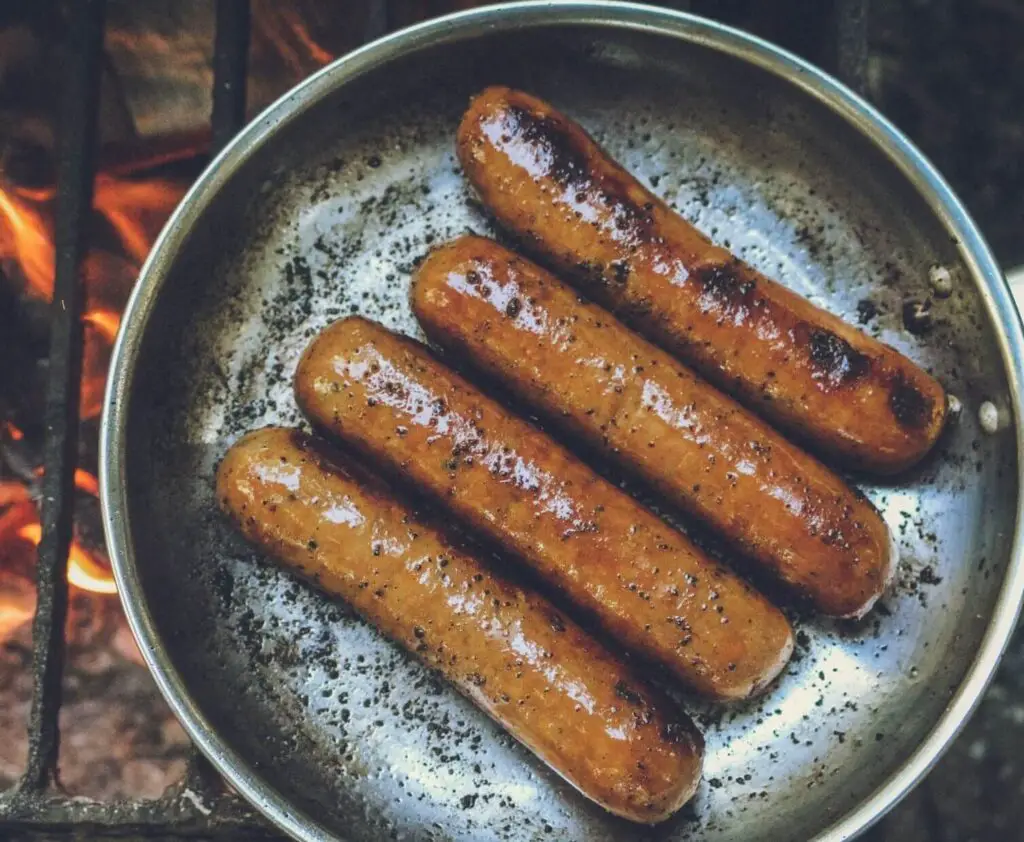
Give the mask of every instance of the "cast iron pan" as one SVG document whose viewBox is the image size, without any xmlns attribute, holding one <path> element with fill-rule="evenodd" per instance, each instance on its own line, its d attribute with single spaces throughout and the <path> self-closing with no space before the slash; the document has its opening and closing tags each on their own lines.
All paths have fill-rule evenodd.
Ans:
<svg viewBox="0 0 1024 842">
<path fill-rule="evenodd" d="M 300 839 L 606 840 L 844 840 L 876 819 L 924 773 L 972 710 L 1011 631 L 1024 584 L 1019 543 L 1018 411 L 1023 337 L 1008 291 L 983 241 L 944 182 L 892 126 L 833 80 L 762 41 L 696 18 L 627 4 L 555 3 L 500 6 L 439 20 L 384 39 L 332 64 L 271 107 L 213 162 L 172 218 L 144 268 L 116 349 L 104 421 L 102 478 L 107 530 L 120 591 L 139 644 L 163 691 L 191 735 L 231 783 L 279 826 Z M 213 470 L 229 444 L 248 429 L 300 422 L 289 383 L 301 349 L 329 321 L 356 312 L 419 336 L 407 299 L 410 272 L 432 243 L 493 226 L 470 197 L 453 155 L 454 130 L 471 94 L 492 83 L 516 85 L 548 99 L 582 122 L 618 159 L 717 241 L 826 308 L 880 336 L 936 374 L 964 406 L 932 458 L 910 475 L 878 486 L 860 481 L 900 540 L 899 582 L 878 608 L 856 626 L 797 616 L 799 651 L 781 682 L 762 700 L 721 709 L 685 700 L 707 732 L 706 780 L 691 806 L 667 825 L 645 830 L 611 818 L 570 790 L 462 698 L 351 614 L 274 567 L 235 536 L 214 505 Z M 931 298 L 931 324 L 904 328 L 903 304 Z M 953 295 L 937 298 L 928 278 L 932 266 L 952 272 Z M 999 430 L 984 433 L 977 412 L 988 401 Z"/>
</svg>

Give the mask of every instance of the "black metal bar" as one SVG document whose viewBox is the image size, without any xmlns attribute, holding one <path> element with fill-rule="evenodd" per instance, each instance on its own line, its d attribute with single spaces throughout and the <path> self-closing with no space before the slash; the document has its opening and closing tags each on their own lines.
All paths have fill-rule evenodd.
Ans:
<svg viewBox="0 0 1024 842">
<path fill-rule="evenodd" d="M 9 794 L 0 795 L 0 812 L 5 818 L 2 839 L 27 833 L 49 839 L 66 838 L 70 840 L 93 839 L 146 839 L 257 840 L 282 840 L 280 833 L 273 831 L 259 815 L 237 796 L 225 795 L 213 800 L 198 800 L 188 789 L 172 797 L 145 801 L 126 801 L 107 803 L 34 793 L 17 793 L 16 799 Z"/>
<path fill-rule="evenodd" d="M 67 610 L 66 568 L 73 528 L 74 474 L 77 459 L 80 382 L 83 347 L 80 315 L 83 292 L 80 271 L 91 204 L 105 5 L 104 0 L 78 0 L 72 8 L 68 31 L 68 49 L 59 115 L 58 152 L 58 195 L 55 226 L 56 272 L 50 335 L 49 370 L 44 413 L 45 431 L 41 542 L 38 549 L 37 576 L 38 597 L 34 623 L 33 699 L 29 722 L 29 753 L 22 789 L 39 790 L 54 782 L 59 746 L 58 718 L 65 647 L 64 633 Z"/>
<path fill-rule="evenodd" d="M 216 154 L 235 136 L 245 123 L 248 57 L 250 36 L 250 0 L 218 0 L 216 7 L 216 29 L 213 62 L 214 77 L 212 119 L 212 151 Z"/>
<path fill-rule="evenodd" d="M 867 91 L 868 43 L 868 26 L 869 0 L 834 0 L 832 23 L 832 41 L 835 52 L 830 61 L 830 68 L 844 83 L 857 92 L 864 95 Z"/>
</svg>

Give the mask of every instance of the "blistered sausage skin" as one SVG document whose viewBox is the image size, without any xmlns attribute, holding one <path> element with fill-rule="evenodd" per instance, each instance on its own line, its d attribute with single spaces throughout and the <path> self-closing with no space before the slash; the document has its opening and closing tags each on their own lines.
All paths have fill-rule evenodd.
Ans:
<svg viewBox="0 0 1024 842">
<path fill-rule="evenodd" d="M 663 666 L 700 693 L 719 699 L 744 698 L 765 688 L 784 666 L 792 650 L 792 632 L 784 616 L 758 593 L 616 487 L 611 485 L 539 430 L 516 417 L 439 362 L 420 344 L 355 316 L 335 323 L 314 340 L 303 356 L 296 375 L 296 397 L 311 421 L 417 487 L 466 523 L 520 558 L 619 641 Z"/>
<path fill-rule="evenodd" d="M 765 417 L 858 469 L 890 475 L 914 464 L 935 444 L 946 418 L 947 401 L 942 385 L 901 354 L 852 327 L 751 268 L 711 241 L 615 163 L 578 125 L 533 95 L 493 86 L 474 98 L 458 129 L 457 152 L 466 175 L 489 210 L 528 249 L 628 323 Z"/>
<path fill-rule="evenodd" d="M 412 296 L 414 312 L 430 338 L 500 382 L 572 437 L 578 437 L 638 474 L 688 512 L 704 521 L 826 614 L 843 617 L 863 615 L 881 594 L 893 569 L 890 532 L 874 507 L 831 471 L 784 438 L 758 418 L 617 321 L 603 308 L 581 301 L 576 292 L 541 267 L 490 240 L 467 235 L 432 252 L 417 270 Z"/>
<path fill-rule="evenodd" d="M 666 819 L 692 796 L 700 777 L 703 741 L 693 724 L 661 695 L 650 688 L 595 640 L 544 600 L 494 575 L 486 565 L 451 543 L 381 486 L 354 475 L 337 456 L 297 431 L 274 428 L 252 433 L 231 447 L 219 469 L 216 489 L 222 507 L 248 539 L 328 593 L 342 598 L 369 622 L 444 675 L 466 695 L 582 793 L 611 812 L 637 822 L 653 823 Z"/>
</svg>

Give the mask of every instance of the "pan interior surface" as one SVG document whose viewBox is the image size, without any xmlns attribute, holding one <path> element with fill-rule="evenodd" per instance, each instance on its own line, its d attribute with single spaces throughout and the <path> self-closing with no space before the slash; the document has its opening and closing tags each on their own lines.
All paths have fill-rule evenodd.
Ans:
<svg viewBox="0 0 1024 842">
<path fill-rule="evenodd" d="M 174 224 L 187 235 L 166 240 L 146 271 L 162 281 L 140 317 L 126 409 L 124 469 L 127 520 L 141 598 L 162 651 L 153 658 L 187 688 L 188 699 L 235 756 L 223 762 L 261 791 L 272 792 L 323 833 L 348 839 L 555 840 L 803 840 L 824 833 L 884 783 L 933 728 L 974 661 L 1010 562 L 1018 497 L 1015 430 L 984 434 L 976 418 L 980 404 L 1013 405 L 984 297 L 937 214 L 889 160 L 849 124 L 789 81 L 705 45 L 646 31 L 577 25 L 514 29 L 414 48 L 339 85 L 322 76 L 319 95 L 292 104 L 295 115 L 276 124 L 215 189 L 200 190 Z M 766 273 L 898 348 L 939 377 L 963 405 L 933 457 L 911 474 L 879 485 L 857 482 L 879 507 L 900 544 L 896 587 L 863 622 L 839 624 L 795 614 L 799 649 L 781 681 L 759 701 L 716 709 L 684 698 L 707 735 L 706 777 L 691 805 L 666 825 L 643 830 L 610 817 L 572 791 L 454 691 L 351 614 L 277 568 L 238 538 L 216 509 L 213 474 L 227 447 L 246 431 L 266 425 L 302 423 L 290 390 L 298 356 L 315 333 L 337 318 L 356 312 L 421 337 L 408 303 L 410 273 L 431 246 L 466 232 L 496 233 L 466 188 L 454 156 L 454 130 L 471 94 L 494 82 L 520 87 L 548 99 L 579 121 L 623 164 L 700 228 Z M 952 272 L 954 292 L 939 298 L 928 272 L 938 265 Z M 930 316 L 903 324 L 906 307 L 927 302 Z"/>
</svg>

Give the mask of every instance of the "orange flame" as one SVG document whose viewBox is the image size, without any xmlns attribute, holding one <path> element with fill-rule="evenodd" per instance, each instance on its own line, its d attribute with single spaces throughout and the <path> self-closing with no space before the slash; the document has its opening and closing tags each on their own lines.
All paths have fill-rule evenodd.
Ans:
<svg viewBox="0 0 1024 842">
<path fill-rule="evenodd" d="M 49 224 L 38 211 L 20 198 L 12 191 L 8 192 L 0 188 L 0 260 L 13 260 L 19 265 L 29 291 L 36 296 L 49 299 L 52 295 L 55 258 Z"/>
<path fill-rule="evenodd" d="M 140 266 L 148 255 L 153 239 L 150 229 L 158 227 L 174 208 L 185 192 L 179 184 L 161 180 L 136 181 L 117 179 L 107 176 L 101 176 L 96 179 L 94 198 L 94 207 L 105 216 L 118 235 L 127 254 Z M 155 220 L 158 225 L 146 226 L 148 220 Z"/>
<path fill-rule="evenodd" d="M 73 542 L 70 549 L 67 573 L 68 582 L 84 590 L 102 594 L 113 594 L 117 592 L 116 585 L 112 576 L 102 563 L 98 561 L 77 542 Z M 38 547 L 42 532 L 40 523 L 36 522 L 22 526 L 16 533 L 17 536 L 29 541 Z"/>
<path fill-rule="evenodd" d="M 116 338 L 120 322 L 120 316 L 113 311 L 97 308 L 84 314 L 83 321 L 98 330 L 108 344 L 112 345 Z"/>
<path fill-rule="evenodd" d="M 99 487 L 97 478 L 93 474 L 81 469 L 77 469 L 74 478 L 76 488 L 95 497 L 99 495 Z"/>
<path fill-rule="evenodd" d="M 0 482 L 0 509 L 4 510 L 0 517 L 0 544 L 9 534 L 38 546 L 42 533 L 37 510 L 27 487 L 19 482 Z M 67 578 L 70 583 L 76 587 L 96 593 L 107 594 L 116 593 L 116 585 L 106 565 L 74 540 L 69 555 Z M 79 469 L 75 473 L 75 484 L 77 488 L 91 495 L 98 495 L 99 489 L 97 478 L 89 472 Z"/>
<path fill-rule="evenodd" d="M 319 67 L 328 63 L 334 59 L 335 55 L 323 47 L 313 38 L 299 12 L 287 4 L 259 0 L 254 12 L 254 19 L 261 35 L 268 41 L 296 79 L 303 77 Z"/>
</svg>

